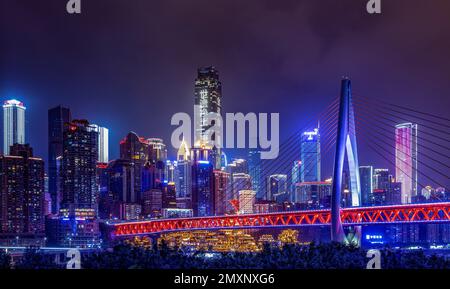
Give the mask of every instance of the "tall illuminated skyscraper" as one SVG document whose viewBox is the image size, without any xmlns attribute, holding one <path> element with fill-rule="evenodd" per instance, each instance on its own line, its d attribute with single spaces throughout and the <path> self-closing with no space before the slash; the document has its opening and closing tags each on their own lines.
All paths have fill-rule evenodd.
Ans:
<svg viewBox="0 0 450 289">
<path fill-rule="evenodd" d="M 62 194 L 61 209 L 64 209 L 70 216 L 82 212 L 83 214 L 89 211 L 95 217 L 97 208 L 98 189 L 96 169 L 97 171 L 98 143 L 98 133 L 94 127 L 90 125 L 88 121 L 84 120 L 75 120 L 65 125 L 63 136 L 62 178 Z"/>
<path fill-rule="evenodd" d="M 192 208 L 192 182 L 191 171 L 192 173 L 190 150 L 186 142 L 183 140 L 178 151 L 177 158 L 177 164 L 176 171 L 177 169 L 176 180 L 176 189 L 177 207 L 183 209 L 188 209 Z"/>
<path fill-rule="evenodd" d="M 221 114 L 222 102 L 222 85 L 220 81 L 218 72 L 214 66 L 210 66 L 208 67 L 203 67 L 198 69 L 198 74 L 195 83 L 194 96 L 195 112 L 195 142 L 199 141 L 212 149 L 213 145 L 210 140 L 218 144 L 222 145 L 222 136 L 214 133 L 209 137 L 207 130 L 214 125 L 219 128 L 223 125 L 216 119 L 208 120 L 208 114 L 211 113 Z M 220 157 L 217 157 L 214 166 L 216 169 L 220 169 L 221 163 Z M 216 152 L 217 156 L 221 156 L 221 149 L 219 148 Z"/>
<path fill-rule="evenodd" d="M 109 159 L 109 131 L 107 128 L 99 126 L 95 124 L 91 126 L 95 127 L 98 133 L 98 162 L 101 163 L 108 163 Z"/>
<path fill-rule="evenodd" d="M 4 102 L 3 107 L 3 116 L 4 122 L 3 126 L 4 130 L 4 140 L 3 151 L 4 155 L 9 155 L 10 150 L 10 146 L 16 143 L 21 144 L 25 144 L 25 112 L 26 108 L 23 103 L 15 99 L 11 99 Z"/>
<path fill-rule="evenodd" d="M 256 193 L 256 198 L 259 199 L 266 199 L 265 193 L 263 188 L 261 186 L 261 164 L 260 151 L 259 151 L 255 149 L 251 149 L 249 152 L 248 161 L 248 170 L 252 180 L 252 188 Z"/>
<path fill-rule="evenodd" d="M 49 186 L 49 192 L 51 199 L 51 213 L 56 214 L 59 210 L 59 205 L 61 200 L 60 179 L 60 170 L 63 151 L 63 133 L 65 124 L 71 122 L 71 114 L 70 109 L 60 106 L 58 106 L 48 110 L 48 164 Z"/>
<path fill-rule="evenodd" d="M 361 200 L 362 206 L 368 206 L 373 205 L 373 188 L 374 190 L 373 181 L 374 177 L 373 171 L 373 167 L 371 166 L 360 166 L 359 169 L 360 176 L 361 190 Z"/>
<path fill-rule="evenodd" d="M 211 162 L 210 150 L 206 148 L 191 148 L 192 172 L 192 207 L 194 216 L 213 216 L 215 212 L 215 203 L 213 181 L 213 165 Z"/>
<path fill-rule="evenodd" d="M 402 204 L 406 204 L 411 203 L 413 197 L 417 196 L 417 155 L 418 151 L 417 138 L 417 124 L 409 123 L 403 123 L 395 126 L 395 144 L 396 166 L 396 181 L 401 183 L 401 200 Z"/>
<path fill-rule="evenodd" d="M 301 139 L 301 157 L 302 165 L 300 169 L 300 174 L 301 182 L 311 182 L 320 181 L 321 178 L 320 173 L 320 164 L 321 160 L 320 147 L 320 138 L 319 129 L 317 128 L 312 131 L 308 131 L 303 133 Z"/>
</svg>

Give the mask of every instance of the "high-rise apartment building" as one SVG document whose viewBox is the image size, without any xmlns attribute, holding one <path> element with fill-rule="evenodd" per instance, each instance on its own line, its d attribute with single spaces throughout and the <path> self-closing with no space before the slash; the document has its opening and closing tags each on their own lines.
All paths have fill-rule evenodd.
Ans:
<svg viewBox="0 0 450 289">
<path fill-rule="evenodd" d="M 0 237 L 12 239 L 32 235 L 36 238 L 43 238 L 45 231 L 45 212 L 44 203 L 45 199 L 44 190 L 44 173 L 45 175 L 44 161 L 40 158 L 34 157 L 32 148 L 27 144 L 17 144 L 11 145 L 10 155 L 6 156 L 0 156 Z"/>
</svg>

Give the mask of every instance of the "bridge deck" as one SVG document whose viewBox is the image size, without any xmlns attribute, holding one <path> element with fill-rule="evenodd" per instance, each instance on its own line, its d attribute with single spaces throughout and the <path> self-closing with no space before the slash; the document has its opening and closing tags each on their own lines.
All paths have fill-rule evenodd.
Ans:
<svg viewBox="0 0 450 289">
<path fill-rule="evenodd" d="M 164 219 L 115 223 L 109 224 L 113 227 L 113 236 L 128 236 L 179 231 L 209 229 L 235 229 L 277 227 L 300 226 L 329 225 L 331 220 L 331 215 L 330 210 L 314 210 L 310 211 L 303 211 L 281 212 L 261 214 L 235 215 L 203 217 L 171 219 Z M 440 222 L 450 222 L 450 202 L 443 203 L 434 203 L 390 206 L 345 208 L 341 212 L 341 217 L 343 225 L 383 224 L 384 223 L 418 223 L 425 222 L 429 223 Z"/>
</svg>

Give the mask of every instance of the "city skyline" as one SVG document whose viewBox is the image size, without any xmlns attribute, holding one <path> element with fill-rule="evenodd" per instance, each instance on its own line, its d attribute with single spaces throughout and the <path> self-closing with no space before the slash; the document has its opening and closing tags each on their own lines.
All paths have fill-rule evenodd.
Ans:
<svg viewBox="0 0 450 289">
<path fill-rule="evenodd" d="M 59 253 L 70 248 L 65 257 L 82 259 L 83 268 L 125 266 L 159 269 L 177 267 L 177 262 L 191 268 L 235 266 L 241 257 L 245 269 L 267 263 L 277 269 L 278 259 L 295 268 L 310 265 L 303 258 L 324 258 L 324 253 L 358 254 L 353 265 L 345 263 L 322 265 L 327 268 L 360 267 L 365 256 L 362 250 L 377 250 L 382 262 L 408 267 L 409 257 L 424 248 L 423 264 L 430 267 L 447 267 L 450 250 L 450 158 L 449 75 L 450 23 L 444 9 L 450 10 L 450 3 L 440 0 L 432 8 L 417 0 L 417 5 L 402 5 L 401 0 L 383 1 L 383 14 L 371 13 L 367 1 L 301 0 L 251 0 L 245 5 L 234 1 L 180 0 L 138 0 L 132 4 L 119 0 L 83 1 L 82 12 L 59 11 L 61 0 L 47 0 L 41 5 L 15 0 L 6 6 L 0 1 L 0 27 L 7 22 L 8 28 L 0 31 L 0 92 L 3 146 L 0 157 L 0 268 L 21 268 L 28 258 L 47 262 L 49 267 L 72 263 Z M 435 250 L 443 250 L 442 258 L 431 257 Z M 60 257 L 54 260 L 39 258 L 40 254 Z M 392 249 L 398 262 L 384 253 Z"/>
</svg>

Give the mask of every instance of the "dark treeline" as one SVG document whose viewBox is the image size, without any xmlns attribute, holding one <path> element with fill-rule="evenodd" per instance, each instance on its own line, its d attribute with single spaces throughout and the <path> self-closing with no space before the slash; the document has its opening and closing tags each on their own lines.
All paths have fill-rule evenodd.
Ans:
<svg viewBox="0 0 450 289">
<path fill-rule="evenodd" d="M 87 269 L 365 269 L 369 259 L 366 255 L 367 251 L 357 247 L 347 246 L 336 243 L 317 244 L 313 243 L 307 246 L 295 245 L 286 245 L 282 248 L 266 246 L 262 252 L 256 253 L 218 253 L 205 258 L 205 252 L 199 252 L 192 254 L 184 254 L 178 249 L 170 249 L 164 244 L 150 248 L 146 248 L 123 244 L 115 246 L 112 250 L 108 250 L 83 256 L 81 262 L 82 268 Z M 428 256 L 422 251 L 401 251 L 388 248 L 380 249 L 381 255 L 381 269 L 450 269 L 450 261 L 442 257 L 434 255 Z M 54 269 L 61 268 L 61 265 L 56 265 L 51 257 L 41 253 L 37 249 L 30 249 L 24 255 L 22 259 L 15 264 L 14 269 Z M 4 269 L 11 268 L 11 260 L 8 254 L 0 251 L 0 268 Z"/>
</svg>

